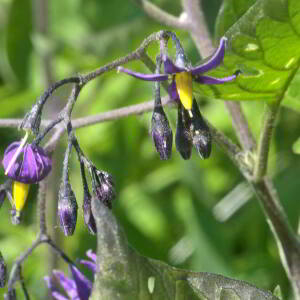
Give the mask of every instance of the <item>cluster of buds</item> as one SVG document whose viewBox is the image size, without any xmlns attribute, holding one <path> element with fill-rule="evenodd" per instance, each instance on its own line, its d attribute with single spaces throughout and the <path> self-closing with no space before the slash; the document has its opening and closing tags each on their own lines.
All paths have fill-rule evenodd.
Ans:
<svg viewBox="0 0 300 300">
<path fill-rule="evenodd" d="M 211 136 L 209 128 L 201 114 L 194 96 L 192 87 L 193 81 L 202 84 L 222 84 L 232 81 L 237 77 L 238 73 L 232 75 L 224 78 L 216 78 L 204 75 L 204 73 L 213 69 L 222 63 L 224 57 L 227 39 L 225 37 L 221 38 L 219 46 L 215 53 L 204 63 L 193 68 L 186 57 L 178 39 L 174 34 L 170 33 L 169 34 L 175 43 L 176 49 L 176 59 L 174 64 L 162 47 L 160 56 L 157 60 L 157 66 L 155 74 L 144 74 L 133 71 L 120 66 L 117 71 L 126 73 L 134 77 L 142 80 L 155 82 L 155 99 L 154 110 L 152 118 L 152 137 L 157 151 L 163 160 L 170 158 L 172 146 L 172 132 L 161 104 L 160 95 L 159 83 L 165 81 L 170 81 L 168 89 L 169 97 L 178 104 L 178 116 L 176 134 L 175 138 L 176 148 L 184 159 L 190 159 L 192 146 L 194 146 L 202 159 L 209 158 L 211 151 Z M 159 73 L 161 62 L 164 66 L 164 74 Z"/>
<path fill-rule="evenodd" d="M 92 162 L 86 158 L 81 149 L 76 138 L 71 129 L 69 132 L 69 142 L 65 154 L 63 165 L 62 183 L 59 190 L 58 211 L 59 220 L 63 233 L 67 236 L 71 235 L 74 233 L 77 221 L 77 211 L 78 207 L 75 195 L 72 189 L 69 179 L 69 158 L 73 145 L 77 153 L 80 164 L 83 187 L 83 201 L 82 210 L 83 208 L 84 221 L 90 233 L 95 234 L 96 232 L 96 223 L 91 209 L 92 201 L 101 201 L 104 205 L 110 209 L 112 208 L 112 202 L 115 197 L 115 192 L 113 180 L 111 175 L 104 171 L 98 170 Z M 85 168 L 87 168 L 91 178 L 91 181 L 93 196 L 91 196 L 86 176 L 85 175 Z"/>
<path fill-rule="evenodd" d="M 6 196 L 10 201 L 12 206 L 11 215 L 13 224 L 20 224 L 22 213 L 29 193 L 30 185 L 38 183 L 46 177 L 50 173 L 52 166 L 52 161 L 49 154 L 39 144 L 46 134 L 55 126 L 56 122 L 54 122 L 40 134 L 38 132 L 39 126 L 34 127 L 35 131 L 30 126 L 31 123 L 37 125 L 36 118 L 40 119 L 40 115 L 37 115 L 35 105 L 33 111 L 25 116 L 25 124 L 27 127 L 25 137 L 20 141 L 11 143 L 5 151 L 2 162 L 5 173 L 9 178 L 4 184 L 0 185 L 0 208 Z M 112 209 L 112 202 L 115 197 L 115 191 L 113 181 L 111 175 L 103 171 L 98 170 L 84 155 L 80 148 L 77 140 L 73 133 L 71 124 L 69 121 L 67 128 L 69 140 L 68 146 L 66 150 L 64 159 L 62 179 L 58 195 L 58 219 L 63 232 L 67 236 L 74 234 L 77 221 L 77 213 L 78 207 L 75 195 L 72 189 L 69 179 L 69 158 L 73 145 L 75 148 L 80 162 L 84 193 L 82 206 L 85 223 L 91 233 L 96 234 L 96 225 L 91 208 L 91 201 L 96 200 L 103 202 L 108 208 Z M 93 198 L 90 193 L 84 170 L 86 167 L 90 174 L 93 193 Z M 37 135 L 31 143 L 28 143 L 29 133 L 30 131 Z"/>
</svg>

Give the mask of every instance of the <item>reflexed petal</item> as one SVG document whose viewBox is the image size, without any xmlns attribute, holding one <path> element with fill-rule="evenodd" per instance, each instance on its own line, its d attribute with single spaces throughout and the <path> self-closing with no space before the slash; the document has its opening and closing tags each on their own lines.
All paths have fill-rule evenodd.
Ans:
<svg viewBox="0 0 300 300">
<path fill-rule="evenodd" d="M 35 145 L 27 144 L 21 151 L 18 159 L 14 162 L 9 171 L 7 175 L 9 177 L 16 181 L 22 182 L 27 184 L 39 182 L 47 176 L 51 170 L 52 163 L 50 158 L 41 147 Z M 6 149 L 2 163 L 5 170 L 8 168 L 9 164 L 19 147 L 21 142 L 14 142 Z"/>
<path fill-rule="evenodd" d="M 186 69 L 182 68 L 181 68 L 177 66 L 166 56 L 163 57 L 164 68 L 164 72 L 167 74 L 173 74 L 187 71 Z"/>
<path fill-rule="evenodd" d="M 206 72 L 215 68 L 223 61 L 225 53 L 225 48 L 227 39 L 226 37 L 222 37 L 218 48 L 211 58 L 206 62 L 196 67 L 192 68 L 191 72 L 193 76 L 194 75 L 195 75 Z"/>
<path fill-rule="evenodd" d="M 207 85 L 214 84 L 221 84 L 232 81 L 233 80 L 238 76 L 234 75 L 222 78 L 216 78 L 208 76 L 199 75 L 199 76 L 192 78 L 197 82 L 203 84 L 209 84 Z"/>
<path fill-rule="evenodd" d="M 91 293 L 92 287 L 92 282 L 85 277 L 74 265 L 70 265 L 70 267 L 72 274 L 74 280 L 76 284 L 78 294 L 81 300 L 88 300 L 89 297 Z"/>
<path fill-rule="evenodd" d="M 59 282 L 60 284 L 71 299 L 77 299 L 74 297 L 78 297 L 77 287 L 75 281 L 70 279 L 64 275 L 64 273 L 58 270 L 53 270 L 53 273 Z"/>
<path fill-rule="evenodd" d="M 55 299 L 60 300 L 67 300 L 69 299 L 59 293 L 54 283 L 52 278 L 48 276 L 45 276 L 44 279 L 46 283 L 49 290 L 50 290 L 51 294 Z"/>
<path fill-rule="evenodd" d="M 131 70 L 122 67 L 118 67 L 117 71 L 119 72 L 123 72 L 128 74 L 139 79 L 147 81 L 164 81 L 168 80 L 169 75 L 167 74 L 146 74 L 135 72 Z"/>
<path fill-rule="evenodd" d="M 92 271 L 94 272 L 92 273 L 97 273 L 97 267 L 95 263 L 87 260 L 80 260 L 79 263 L 82 264 L 88 268 Z"/>
<path fill-rule="evenodd" d="M 171 84 L 168 87 L 168 93 L 170 98 L 175 101 L 178 100 L 179 100 L 179 95 L 177 89 L 176 83 L 174 79 Z"/>
<path fill-rule="evenodd" d="M 97 255 L 96 254 L 91 251 L 93 250 L 88 250 L 86 253 L 87 257 L 89 257 L 95 264 L 97 260 Z"/>
<path fill-rule="evenodd" d="M 21 142 L 13 142 L 13 143 L 9 145 L 6 149 L 4 153 L 4 156 L 2 162 L 4 169 L 5 170 L 6 170 L 15 153 L 18 149 L 20 145 Z M 20 168 L 20 163 L 19 158 L 12 166 L 7 175 L 8 177 L 13 178 Z M 22 152 L 21 151 L 20 156 L 22 156 Z"/>
<path fill-rule="evenodd" d="M 70 300 L 58 292 L 54 291 L 50 294 L 52 295 L 54 299 L 59 300 Z M 77 296 L 70 299 L 74 300 L 80 300 Z"/>
</svg>

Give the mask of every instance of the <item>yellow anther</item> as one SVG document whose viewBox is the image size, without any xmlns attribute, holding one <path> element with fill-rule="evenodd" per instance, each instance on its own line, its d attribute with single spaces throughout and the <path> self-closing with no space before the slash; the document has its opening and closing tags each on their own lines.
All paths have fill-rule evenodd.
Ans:
<svg viewBox="0 0 300 300">
<path fill-rule="evenodd" d="M 176 85 L 180 100 L 185 109 L 190 110 L 191 110 L 193 101 L 192 88 L 192 77 L 191 73 L 185 72 L 180 72 L 182 73 L 177 73 L 175 76 Z"/>
<path fill-rule="evenodd" d="M 29 191 L 30 185 L 16 181 L 14 181 L 13 184 L 13 195 L 15 208 L 17 212 L 21 212 L 26 202 Z"/>
</svg>

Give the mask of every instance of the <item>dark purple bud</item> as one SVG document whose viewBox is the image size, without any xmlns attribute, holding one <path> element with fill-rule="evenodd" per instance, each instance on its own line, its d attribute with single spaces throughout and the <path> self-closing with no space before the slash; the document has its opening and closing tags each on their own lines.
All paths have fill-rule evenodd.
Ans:
<svg viewBox="0 0 300 300">
<path fill-rule="evenodd" d="M 192 150 L 192 138 L 190 130 L 190 118 L 188 114 L 188 111 L 184 109 L 184 107 L 180 104 L 178 104 L 178 115 L 176 132 L 175 141 L 177 151 L 180 153 L 183 159 L 187 160 L 190 158 Z"/>
<path fill-rule="evenodd" d="M 92 184 L 93 192 L 98 200 L 102 202 L 105 206 L 111 209 L 112 207 L 112 202 L 116 196 L 112 176 L 106 172 L 97 170 L 96 168 L 93 168 L 91 172 L 92 172 L 91 177 L 92 175 Z"/>
<path fill-rule="evenodd" d="M 52 163 L 51 159 L 42 148 L 36 145 L 32 144 L 26 144 L 23 148 L 21 142 L 14 142 L 8 146 L 8 147 L 5 151 L 2 163 L 7 174 L 6 175 L 13 180 L 28 184 L 36 183 L 40 181 L 46 177 L 50 173 L 51 169 Z M 20 154 L 16 156 L 17 151 L 20 151 Z"/>
<path fill-rule="evenodd" d="M 28 130 L 32 131 L 35 135 L 37 135 L 39 131 L 41 120 L 41 108 L 36 104 L 34 104 L 32 108 L 25 116 L 20 126 L 21 129 Z"/>
<path fill-rule="evenodd" d="M 72 190 L 71 186 L 69 182 L 64 182 L 61 186 L 59 192 L 58 209 L 58 213 L 60 224 L 62 230 L 66 236 L 69 236 L 73 234 L 76 226 L 77 218 L 77 210 L 78 208 L 74 192 Z"/>
<path fill-rule="evenodd" d="M 91 234 L 95 234 L 97 233 L 96 224 L 94 217 L 92 213 L 91 204 L 92 198 L 88 190 L 85 189 L 84 192 L 83 207 L 82 205 L 84 217 L 84 222 L 88 229 Z"/>
<path fill-rule="evenodd" d="M 155 94 L 155 104 L 151 122 L 151 135 L 157 151 L 159 153 L 161 160 L 166 160 L 170 158 L 172 153 L 172 148 L 173 136 L 172 131 L 165 113 L 161 104 L 160 91 L 159 83 L 156 83 L 155 86 L 156 89 Z"/>
<path fill-rule="evenodd" d="M 15 300 L 17 299 L 16 294 L 16 290 L 14 289 L 12 289 L 8 291 L 4 296 L 4 300 Z"/>
<path fill-rule="evenodd" d="M 4 288 L 5 284 L 6 284 L 7 274 L 7 267 L 3 257 L 0 251 L 0 288 Z"/>
<path fill-rule="evenodd" d="M 193 102 L 192 111 L 191 125 L 192 137 L 193 144 L 201 158 L 205 159 L 209 157 L 211 153 L 212 143 L 212 139 L 211 134 L 209 128 L 207 124 L 203 118 L 198 107 L 196 100 L 194 98 Z"/>
</svg>

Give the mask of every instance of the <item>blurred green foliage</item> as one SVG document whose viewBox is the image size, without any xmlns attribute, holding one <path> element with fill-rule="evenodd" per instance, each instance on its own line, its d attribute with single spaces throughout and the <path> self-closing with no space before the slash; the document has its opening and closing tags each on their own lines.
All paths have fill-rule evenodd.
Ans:
<svg viewBox="0 0 300 300">
<path fill-rule="evenodd" d="M 84 153 L 100 168 L 114 175 L 118 195 L 114 205 L 114 212 L 125 231 L 132 246 L 144 255 L 195 271 L 208 271 L 251 282 L 259 287 L 273 290 L 279 283 L 285 296 L 290 294 L 287 278 L 281 265 L 276 245 L 258 204 L 245 185 L 226 199 L 239 203 L 251 199 L 226 222 L 219 222 L 214 213 L 214 207 L 244 179 L 221 150 L 214 146 L 210 160 L 203 161 L 194 153 L 190 161 L 183 161 L 174 148 L 171 161 L 161 162 L 153 147 L 149 132 L 151 113 L 80 129 L 76 133 Z M 151 20 L 131 1 L 112 0 L 108 1 L 58 0 L 48 1 L 48 31 L 44 33 L 38 30 L 37 9 L 43 1 L 0 0 L 0 118 L 22 118 L 38 96 L 47 88 L 47 82 L 58 80 L 78 72 L 88 72 L 134 50 L 148 34 L 161 29 L 169 29 Z M 300 116 L 293 111 L 282 109 L 272 144 L 270 159 L 270 167 L 284 207 L 292 224 L 296 228 L 299 216 L 300 205 L 296 195 L 300 193 L 298 178 L 300 167 L 300 157 L 292 153 L 292 145 L 300 133 Z M 79 96 L 74 112 L 73 117 L 90 115 L 151 99 L 153 86 L 149 83 L 141 82 L 112 71 L 88 84 Z M 7 200 L 0 212 L 0 250 L 10 266 L 19 254 L 27 248 L 34 239 L 37 230 L 36 217 L 36 187 L 32 187 L 25 211 L 24 222 L 17 228 L 10 223 L 10 206 Z M 82 212 L 79 213 L 77 228 L 74 236 L 66 238 L 60 232 L 53 211 L 56 205 L 57 191 L 62 165 L 62 156 L 65 145 L 65 136 L 54 157 L 55 165 L 47 199 L 49 228 L 71 258 L 83 257 L 86 250 L 95 248 L 96 242 L 84 226 Z M 41 299 L 46 292 L 42 277 L 53 267 L 66 269 L 65 264 L 52 255 L 46 247 L 42 246 L 36 250 L 24 265 L 24 276 L 33 299 Z M 205 117 L 219 129 L 235 140 L 231 121 L 222 101 L 200 100 L 201 109 Z M 244 102 L 243 106 L 254 134 L 258 136 L 263 104 L 258 102 Z M 71 90 L 67 86 L 53 95 L 45 109 L 44 117 L 50 117 L 59 110 Z M 80 208 L 83 194 L 78 163 L 74 154 L 70 166 L 71 180 Z M 212 33 L 222 0 L 204 1 L 205 13 Z M 187 33 L 176 31 L 192 62 L 196 63 L 200 58 L 192 41 Z M 23 135 L 15 129 L 0 129 L 1 154 L 7 145 Z M 174 14 L 180 14 L 180 0 L 155 0 L 159 6 Z M 136 70 L 147 71 L 142 63 L 135 62 L 129 66 Z M 176 111 L 166 111 L 175 130 Z M 45 56 L 49 59 L 50 75 L 46 72 Z M 157 49 L 154 45 L 148 50 L 153 57 Z M 288 94 L 297 102 L 298 92 Z M 5 180 L 3 168 L 0 173 L 1 181 Z"/>
</svg>

